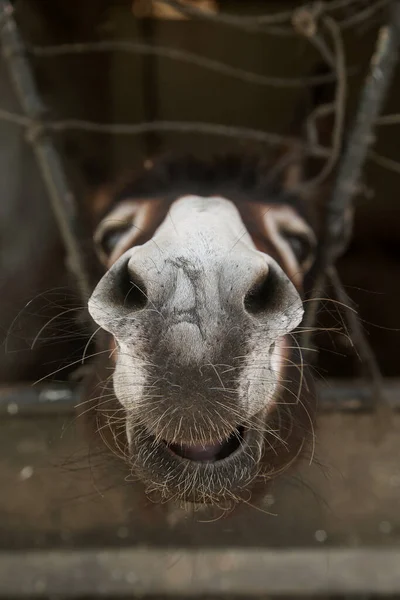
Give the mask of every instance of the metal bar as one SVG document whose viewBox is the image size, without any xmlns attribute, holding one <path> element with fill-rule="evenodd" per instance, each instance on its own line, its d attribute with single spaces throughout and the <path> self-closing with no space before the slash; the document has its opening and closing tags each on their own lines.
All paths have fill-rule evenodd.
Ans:
<svg viewBox="0 0 400 600">
<path fill-rule="evenodd" d="M 83 299 L 86 302 L 91 292 L 90 280 L 84 258 L 89 249 L 83 247 L 81 241 L 84 237 L 80 225 L 73 194 L 69 187 L 61 161 L 53 143 L 46 130 L 44 122 L 45 108 L 41 101 L 31 68 L 26 57 L 26 50 L 15 21 L 11 3 L 7 0 L 0 0 L 0 20 L 3 24 L 0 30 L 0 39 L 3 55 L 7 64 L 16 93 L 25 114 L 33 122 L 28 128 L 28 138 L 31 143 L 44 181 L 48 192 L 54 214 L 59 227 L 64 244 L 67 251 L 68 265 L 74 275 Z"/>
<path fill-rule="evenodd" d="M 345 307 L 345 318 L 349 325 L 351 338 L 358 353 L 362 358 L 367 375 L 371 379 L 370 392 L 370 401 L 374 400 L 377 405 L 387 405 L 387 399 L 382 388 L 382 376 L 376 359 L 356 315 L 348 307 L 347 296 L 333 267 L 336 261 L 345 251 L 351 237 L 353 222 L 353 199 L 356 193 L 362 171 L 368 155 L 369 149 L 374 140 L 373 134 L 377 118 L 382 108 L 393 78 L 398 58 L 400 39 L 400 0 L 393 0 L 390 6 L 390 22 L 380 30 L 374 53 L 371 59 L 369 72 L 362 89 L 354 125 L 338 168 L 338 172 L 331 197 L 327 203 L 322 241 L 314 269 L 315 279 L 308 303 L 308 308 L 303 322 L 304 332 L 301 345 L 311 347 L 312 327 L 316 321 L 320 300 L 323 296 L 327 278 L 329 274 L 336 290 Z"/>
<path fill-rule="evenodd" d="M 313 594 L 340 594 L 347 593 L 394 594 L 400 592 L 400 550 L 379 548 L 361 549 L 309 549 L 305 548 L 277 550 L 256 548 L 244 549 L 223 548 L 194 550 L 186 548 L 166 549 L 128 548 L 111 550 L 93 550 L 9 552 L 0 554 L 0 597 L 48 597 L 77 598 L 90 596 L 120 598 L 135 595 L 142 597 L 158 595 L 171 598 L 222 595 L 252 597 L 267 594 L 284 594 L 309 597 Z"/>
<path fill-rule="evenodd" d="M 11 386 L 0 386 L 0 418 L 17 416 L 21 417 L 54 416 L 73 414 L 76 406 L 84 399 L 82 390 L 79 386 L 66 383 L 32 386 L 27 385 Z M 374 400 L 371 396 L 370 386 L 361 382 L 332 381 L 317 386 L 317 391 L 319 410 L 324 413 L 331 412 L 372 412 L 374 408 Z M 386 379 L 383 383 L 383 390 L 389 405 L 395 410 L 400 410 L 400 379 Z"/>
<path fill-rule="evenodd" d="M 319 305 L 319 299 L 325 286 L 327 270 L 346 249 L 352 230 L 352 200 L 358 188 L 359 179 L 371 145 L 374 140 L 373 133 L 377 118 L 381 110 L 391 83 L 398 57 L 398 49 L 400 41 L 400 0 L 394 0 L 391 6 L 391 22 L 384 26 L 380 31 L 375 50 L 370 62 L 370 69 L 362 90 L 354 125 L 339 165 L 338 172 L 332 195 L 326 206 L 324 237 L 316 264 L 314 288 L 309 299 L 307 312 L 303 324 L 308 331 L 303 338 L 304 345 L 309 345 L 310 329 L 315 321 Z"/>
<path fill-rule="evenodd" d="M 81 391 L 78 386 L 69 384 L 51 384 L 49 385 L 34 386 L 27 385 L 5 386 L 0 386 L 0 418 L 6 416 L 31 417 L 72 414 L 75 406 L 79 403 L 82 395 Z"/>
<path fill-rule="evenodd" d="M 362 90 L 354 126 L 351 133 L 342 158 L 332 196 L 327 206 L 326 221 L 326 243 L 324 248 L 326 264 L 333 264 L 338 256 L 342 254 L 346 247 L 351 233 L 351 219 L 347 223 L 347 217 L 352 208 L 352 200 L 357 190 L 360 176 L 368 154 L 369 148 L 374 140 L 373 133 L 377 117 L 380 113 L 392 81 L 398 58 L 400 39 L 400 0 L 394 0 L 390 12 L 390 22 L 380 30 L 374 55 L 371 60 L 371 67 Z"/>
</svg>

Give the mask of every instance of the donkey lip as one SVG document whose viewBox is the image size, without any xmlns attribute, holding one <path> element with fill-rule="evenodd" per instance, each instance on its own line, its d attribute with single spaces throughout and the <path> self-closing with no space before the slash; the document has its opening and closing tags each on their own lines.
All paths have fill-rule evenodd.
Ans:
<svg viewBox="0 0 400 600">
<path fill-rule="evenodd" d="M 224 459 L 230 456 L 241 448 L 244 437 L 244 428 L 240 427 L 231 433 L 229 437 L 223 441 L 209 444 L 184 444 L 164 442 L 168 449 L 175 455 L 181 458 L 195 462 L 203 463 L 206 462 L 216 462 Z"/>
<path fill-rule="evenodd" d="M 162 498 L 181 498 L 188 502 L 204 504 L 231 501 L 233 495 L 241 495 L 257 474 L 263 453 L 263 431 L 257 426 L 237 427 L 226 440 L 220 443 L 214 440 L 204 447 L 200 444 L 193 445 L 159 439 L 149 432 L 142 423 L 132 423 L 129 433 L 130 447 L 134 469 L 142 479 L 161 493 Z"/>
</svg>

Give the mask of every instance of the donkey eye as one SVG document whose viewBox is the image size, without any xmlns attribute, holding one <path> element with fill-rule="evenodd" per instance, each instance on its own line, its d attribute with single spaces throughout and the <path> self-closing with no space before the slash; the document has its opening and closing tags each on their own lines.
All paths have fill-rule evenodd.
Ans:
<svg viewBox="0 0 400 600">
<path fill-rule="evenodd" d="M 108 256 L 109 256 L 115 247 L 118 242 L 122 237 L 131 227 L 129 224 L 115 228 L 105 230 L 99 241 L 99 245 L 102 251 Z"/>
<path fill-rule="evenodd" d="M 311 257 L 313 253 L 314 245 L 311 239 L 306 235 L 287 232 L 283 234 L 286 240 L 290 245 L 294 254 L 300 265 L 302 265 Z"/>
</svg>

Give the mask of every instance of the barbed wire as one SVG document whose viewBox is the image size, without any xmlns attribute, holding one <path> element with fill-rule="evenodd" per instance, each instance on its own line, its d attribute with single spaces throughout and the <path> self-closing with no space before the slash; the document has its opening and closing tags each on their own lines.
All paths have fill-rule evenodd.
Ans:
<svg viewBox="0 0 400 600">
<path fill-rule="evenodd" d="M 371 19 L 376 13 L 390 5 L 389 4 L 390 0 L 377 0 L 376 2 L 355 14 L 353 16 L 346 19 L 342 20 L 340 25 L 342 29 L 347 29 L 358 25 L 364 21 Z"/>
<path fill-rule="evenodd" d="M 165 46 L 158 46 L 124 40 L 112 41 L 105 41 L 86 43 L 75 43 L 45 46 L 27 46 L 27 51 L 36 57 L 45 58 L 90 53 L 114 52 L 119 51 L 129 53 L 152 55 L 183 62 L 213 71 L 251 84 L 289 88 L 318 85 L 335 81 L 335 74 L 328 74 L 316 76 L 298 77 L 287 78 L 266 76 L 228 65 L 224 63 L 196 54 Z"/>
<path fill-rule="evenodd" d="M 28 136 L 32 140 L 36 136 L 40 135 L 45 130 L 56 132 L 61 132 L 70 130 L 83 131 L 91 133 L 129 135 L 140 135 L 152 132 L 164 132 L 188 134 L 195 133 L 247 140 L 273 145 L 290 145 L 294 143 L 299 144 L 300 148 L 307 154 L 321 158 L 327 158 L 331 150 L 317 144 L 312 146 L 300 142 L 297 138 L 250 128 L 202 122 L 166 121 L 156 121 L 133 124 L 127 123 L 102 123 L 76 119 L 53 120 L 36 121 L 30 118 L 4 109 L 0 109 L 0 119 L 25 127 L 29 130 Z"/>
<path fill-rule="evenodd" d="M 400 113 L 396 113 L 394 114 L 384 115 L 379 117 L 376 122 L 377 125 L 387 125 L 400 124 Z"/>
<path fill-rule="evenodd" d="M 331 149 L 314 143 L 308 146 L 295 138 L 248 128 L 232 126 L 226 126 L 210 123 L 182 122 L 156 122 L 133 124 L 120 123 L 112 124 L 99 123 L 76 119 L 57 121 L 45 121 L 40 124 L 27 117 L 4 109 L 0 109 L 0 119 L 30 129 L 38 134 L 45 128 L 54 131 L 63 131 L 74 130 L 105 134 L 140 135 L 150 132 L 164 131 L 180 133 L 196 133 L 254 141 L 271 145 L 286 144 L 292 144 L 295 140 L 298 149 L 309 155 L 320 158 L 330 158 Z M 369 151 L 369 159 L 387 169 L 400 173 L 400 163 L 375 152 Z M 376 121 L 376 125 L 395 124 L 400 124 L 400 114 L 382 116 Z M 32 138 L 32 133 L 27 136 Z"/>
<path fill-rule="evenodd" d="M 190 4 L 183 4 L 178 0 L 158 0 L 158 2 L 167 5 L 188 16 L 201 18 L 223 24 L 236 26 L 240 27 L 244 24 L 260 25 L 264 26 L 291 23 L 295 9 L 286 10 L 272 13 L 257 15 L 240 15 L 239 17 L 225 13 L 214 13 L 202 10 Z M 329 2 L 325 1 L 317 0 L 301 5 L 315 14 L 319 16 L 358 4 L 364 4 L 363 0 L 333 0 Z M 389 0 L 377 0 L 374 4 L 360 11 L 360 19 L 368 18 L 369 13 L 373 14 L 382 6 L 389 3 Z"/>
<path fill-rule="evenodd" d="M 321 109 L 326 113 L 329 109 L 334 115 L 334 123 L 332 141 L 331 152 L 325 164 L 317 175 L 305 183 L 306 186 L 317 186 L 324 182 L 332 172 L 340 156 L 342 145 L 346 111 L 347 89 L 346 60 L 342 36 L 339 28 L 335 20 L 327 16 L 323 17 L 323 23 L 330 33 L 332 38 L 334 49 L 336 78 L 337 82 L 334 101 L 327 105 L 318 106 L 314 113 L 317 120 Z M 308 121 L 313 118 L 313 113 Z M 318 139 L 316 133 L 314 138 Z"/>
<path fill-rule="evenodd" d="M 329 2 L 318 0 L 304 4 L 297 8 L 280 12 L 263 15 L 243 15 L 237 16 L 221 12 L 217 13 L 209 12 L 188 4 L 183 4 L 178 0 L 158 0 L 159 2 L 172 8 L 190 18 L 195 18 L 239 29 L 246 32 L 282 35 L 291 35 L 295 33 L 291 25 L 296 11 L 305 9 L 318 18 L 325 14 L 360 4 L 364 5 L 363 0 L 340 0 Z M 390 0 L 378 0 L 357 12 L 351 17 L 340 23 L 344 28 L 348 28 L 367 20 L 374 14 L 389 4 Z M 286 23 L 289 27 L 275 27 Z"/>
<path fill-rule="evenodd" d="M 368 158 L 378 165 L 386 169 L 394 172 L 400 175 L 400 162 L 388 157 L 382 155 L 374 151 L 369 151 Z"/>
<path fill-rule="evenodd" d="M 0 109 L 0 120 L 7 121 L 11 123 L 25 127 L 28 127 L 33 124 L 32 119 L 22 115 L 9 111 L 5 109 Z"/>
</svg>

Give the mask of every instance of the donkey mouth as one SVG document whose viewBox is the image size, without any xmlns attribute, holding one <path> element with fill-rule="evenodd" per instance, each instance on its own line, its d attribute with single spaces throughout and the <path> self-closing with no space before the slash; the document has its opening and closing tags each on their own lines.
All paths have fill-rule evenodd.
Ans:
<svg viewBox="0 0 400 600">
<path fill-rule="evenodd" d="M 129 436 L 134 469 L 145 482 L 151 485 L 152 491 L 158 491 L 162 500 L 170 498 L 179 498 L 189 502 L 204 504 L 226 502 L 231 502 L 233 498 L 241 496 L 257 474 L 263 451 L 263 431 L 257 426 L 236 427 L 227 438 L 206 444 L 198 443 L 191 444 L 158 440 L 144 425 L 132 423 Z"/>
<path fill-rule="evenodd" d="M 181 444 L 164 442 L 170 452 L 179 457 L 188 460 L 199 463 L 208 462 L 216 462 L 224 459 L 232 455 L 240 449 L 244 440 L 244 427 L 238 427 L 228 438 L 220 442 L 208 444 Z"/>
</svg>

